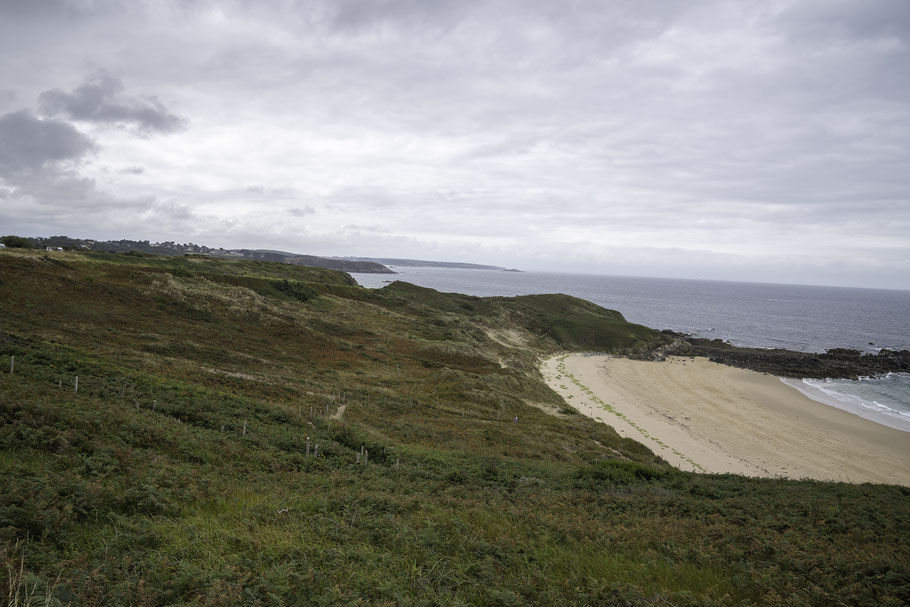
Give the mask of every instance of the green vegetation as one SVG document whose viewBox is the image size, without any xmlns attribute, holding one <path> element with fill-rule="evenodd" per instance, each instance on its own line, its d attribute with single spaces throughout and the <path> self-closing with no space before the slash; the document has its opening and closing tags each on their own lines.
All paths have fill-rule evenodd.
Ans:
<svg viewBox="0 0 910 607">
<path fill-rule="evenodd" d="M 537 370 L 539 356 L 565 350 L 635 348 L 663 337 L 582 300 L 559 295 L 488 299 L 441 293 L 402 283 L 367 291 L 339 272 L 266 262 L 7 249 L 0 251 L 0 561 L 0 593 L 10 605 L 899 605 L 910 602 L 910 489 L 898 487 L 701 475 L 674 470 L 639 443 L 619 437 L 610 427 L 577 414 L 546 386 Z"/>
<path fill-rule="evenodd" d="M 0 243 L 4 244 L 6 247 L 15 248 L 34 248 L 30 238 L 12 235 L 0 237 Z"/>
</svg>

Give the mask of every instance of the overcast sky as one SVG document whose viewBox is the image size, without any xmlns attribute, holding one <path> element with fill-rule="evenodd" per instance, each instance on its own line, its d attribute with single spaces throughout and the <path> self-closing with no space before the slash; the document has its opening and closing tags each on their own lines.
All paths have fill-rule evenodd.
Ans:
<svg viewBox="0 0 910 607">
<path fill-rule="evenodd" d="M 106 1 L 0 0 L 0 234 L 191 242 L 213 246 L 279 249 L 308 254 L 403 257 L 488 263 L 532 270 L 910 288 L 910 0 L 657 1 L 407 0 L 110 2 Z"/>
</svg>

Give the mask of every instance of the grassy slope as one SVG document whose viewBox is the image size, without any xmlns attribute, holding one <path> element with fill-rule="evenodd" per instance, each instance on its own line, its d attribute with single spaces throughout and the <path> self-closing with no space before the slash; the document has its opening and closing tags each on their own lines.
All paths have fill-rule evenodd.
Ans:
<svg viewBox="0 0 910 607">
<path fill-rule="evenodd" d="M 588 302 L 557 295 L 489 299 L 440 293 L 399 282 L 375 292 L 358 287 L 343 273 L 269 263 L 118 255 L 3 251 L 0 257 L 0 364 L 15 356 L 17 373 L 0 375 L 0 559 L 11 573 L 0 581 L 2 597 L 11 588 L 75 605 L 398 604 L 552 605 L 619 604 L 897 605 L 910 600 L 910 494 L 905 488 L 694 475 L 673 470 L 640 445 L 566 408 L 535 372 L 538 355 L 562 349 L 609 350 L 660 337 Z M 362 445 L 369 453 L 369 465 L 356 462 Z M 307 437 L 322 456 L 306 457 Z"/>
</svg>

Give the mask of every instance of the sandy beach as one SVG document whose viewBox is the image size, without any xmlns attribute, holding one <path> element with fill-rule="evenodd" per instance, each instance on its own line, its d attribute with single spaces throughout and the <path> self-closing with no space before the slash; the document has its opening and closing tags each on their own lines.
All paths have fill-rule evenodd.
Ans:
<svg viewBox="0 0 910 607">
<path fill-rule="evenodd" d="M 660 456 L 680 469 L 714 473 L 730 472 L 752 476 L 886 483 L 910 486 L 910 434 L 875 423 L 811 399 L 774 376 L 725 366 L 702 358 L 674 358 L 661 362 L 647 362 L 601 356 L 570 354 L 550 358 L 544 362 L 541 369 L 549 385 L 579 411 L 613 427 L 622 435 L 643 443 Z"/>
</svg>

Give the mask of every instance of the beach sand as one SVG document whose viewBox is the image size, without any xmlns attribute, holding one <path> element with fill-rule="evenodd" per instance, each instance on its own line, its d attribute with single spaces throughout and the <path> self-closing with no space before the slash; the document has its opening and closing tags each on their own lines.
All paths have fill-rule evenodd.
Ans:
<svg viewBox="0 0 910 607">
<path fill-rule="evenodd" d="M 673 358 L 659 363 L 600 356 L 570 354 L 546 359 L 541 369 L 549 385 L 577 410 L 613 427 L 620 435 L 637 440 L 679 469 L 713 473 L 731 472 L 751 476 L 886 483 L 910 486 L 910 433 L 889 428 L 813 400 L 773 376 L 714 363 L 704 358 Z"/>
</svg>

